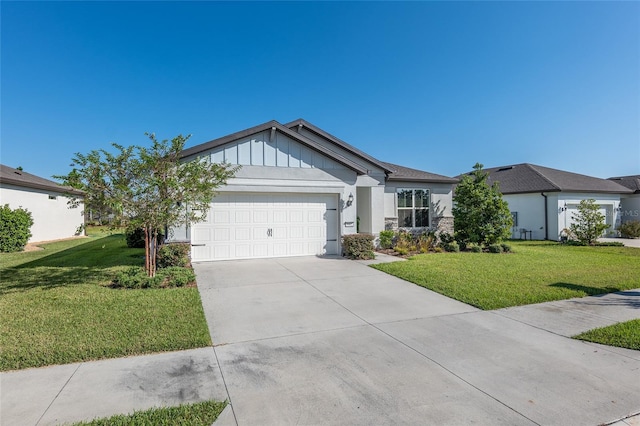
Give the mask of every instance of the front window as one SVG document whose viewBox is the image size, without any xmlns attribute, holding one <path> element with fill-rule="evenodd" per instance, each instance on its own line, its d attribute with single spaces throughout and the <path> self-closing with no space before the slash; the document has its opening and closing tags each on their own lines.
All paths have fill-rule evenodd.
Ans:
<svg viewBox="0 0 640 426">
<path fill-rule="evenodd" d="M 398 227 L 429 227 L 429 215 L 430 195 L 429 190 L 421 189 L 397 189 L 398 205 Z"/>
</svg>

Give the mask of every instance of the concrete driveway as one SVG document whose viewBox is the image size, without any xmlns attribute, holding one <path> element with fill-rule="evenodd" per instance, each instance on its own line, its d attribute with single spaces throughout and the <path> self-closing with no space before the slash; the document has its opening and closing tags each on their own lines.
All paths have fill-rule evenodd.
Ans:
<svg viewBox="0 0 640 426">
<path fill-rule="evenodd" d="M 231 405 L 215 424 L 244 425 L 389 424 L 596 425 L 609 422 L 640 412 L 640 353 L 576 341 L 539 326 L 527 324 L 527 314 L 520 311 L 481 311 L 355 262 L 339 258 L 304 257 L 194 264 L 203 303 L 214 344 L 214 349 Z"/>
</svg>

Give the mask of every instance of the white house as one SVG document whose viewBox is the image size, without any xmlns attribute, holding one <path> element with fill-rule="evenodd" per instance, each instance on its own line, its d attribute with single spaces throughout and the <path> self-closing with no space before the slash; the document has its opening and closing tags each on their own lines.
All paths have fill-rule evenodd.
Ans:
<svg viewBox="0 0 640 426">
<path fill-rule="evenodd" d="M 39 242 L 66 238 L 76 236 L 84 223 L 84 216 L 82 203 L 78 208 L 70 209 L 67 204 L 69 200 L 68 195 L 73 194 L 81 196 L 83 193 L 74 189 L 62 186 L 54 182 L 17 169 L 12 168 L 4 165 L 0 165 L 0 205 L 8 204 L 12 209 L 21 207 L 31 212 L 34 223 L 31 229 L 31 237 L 29 242 Z"/>
<path fill-rule="evenodd" d="M 632 176 L 613 177 L 609 179 L 626 187 L 632 191 L 631 193 L 621 195 L 620 206 L 620 214 L 621 222 L 623 223 L 627 221 L 640 221 L 640 175 L 630 175 Z"/>
<path fill-rule="evenodd" d="M 570 227 L 577 212 L 577 207 L 581 200 L 592 199 L 600 206 L 601 213 L 605 215 L 606 224 L 611 225 L 606 232 L 610 235 L 615 235 L 615 228 L 620 224 L 621 198 L 634 191 L 613 181 L 525 163 L 521 164 L 485 169 L 489 174 L 488 183 L 498 182 L 503 198 L 508 204 L 514 219 L 512 238 L 543 239 L 559 240 L 562 230 Z"/>
<path fill-rule="evenodd" d="M 452 231 L 452 188 L 456 179 L 382 162 L 304 120 L 300 119 L 286 124 L 272 121 L 186 149 L 181 156 L 186 162 L 206 157 L 217 163 L 224 162 L 241 166 L 235 177 L 229 180 L 214 199 L 206 221 L 192 226 L 173 229 L 169 238 L 190 241 L 192 245 L 192 259 L 196 261 L 304 255 L 341 254 L 341 236 L 358 232 L 376 235 L 382 230 L 403 228 L 415 230 L 430 229 Z"/>
</svg>

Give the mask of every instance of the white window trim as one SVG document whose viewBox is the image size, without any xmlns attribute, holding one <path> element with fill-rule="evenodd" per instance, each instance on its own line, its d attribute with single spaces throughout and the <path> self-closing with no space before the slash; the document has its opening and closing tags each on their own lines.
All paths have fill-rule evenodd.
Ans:
<svg viewBox="0 0 640 426">
<path fill-rule="evenodd" d="M 429 228 L 431 225 L 431 193 L 430 189 L 426 188 L 396 188 L 396 194 L 395 198 L 396 206 L 396 215 L 398 218 L 398 228 L 405 229 L 420 229 Z M 402 191 L 411 191 L 412 195 L 412 207 L 399 207 L 398 193 Z M 400 216 L 399 214 L 400 210 L 412 210 L 412 226 L 408 227 L 400 225 Z M 427 218 L 428 226 L 415 226 L 416 215 L 415 212 L 417 210 L 422 210 L 427 209 Z M 427 193 L 427 207 L 416 207 L 415 198 L 415 192 L 419 190 L 423 191 Z"/>
</svg>

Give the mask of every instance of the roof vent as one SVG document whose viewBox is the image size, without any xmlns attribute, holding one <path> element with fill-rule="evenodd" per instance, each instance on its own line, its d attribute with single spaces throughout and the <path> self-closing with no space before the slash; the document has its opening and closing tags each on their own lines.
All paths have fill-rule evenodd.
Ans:
<svg viewBox="0 0 640 426">
<path fill-rule="evenodd" d="M 498 171 L 503 171 L 510 170 L 514 168 L 513 166 L 509 166 L 507 167 L 499 168 Z"/>
<path fill-rule="evenodd" d="M 14 171 L 14 173 L 21 176 L 22 174 L 22 173 L 18 171 Z"/>
</svg>

